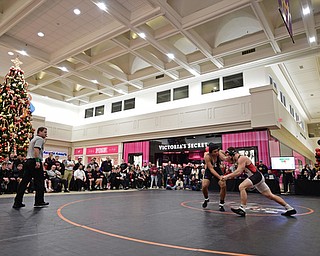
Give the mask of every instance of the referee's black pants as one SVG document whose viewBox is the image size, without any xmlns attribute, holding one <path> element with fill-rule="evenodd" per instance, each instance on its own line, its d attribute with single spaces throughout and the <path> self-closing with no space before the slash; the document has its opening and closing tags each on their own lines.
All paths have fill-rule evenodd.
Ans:
<svg viewBox="0 0 320 256">
<path fill-rule="evenodd" d="M 35 197 L 35 204 L 39 204 L 44 202 L 44 193 L 45 189 L 44 184 L 44 175 L 42 163 L 40 163 L 40 168 L 36 169 L 35 167 L 36 163 L 35 159 L 27 159 L 27 160 L 24 165 L 24 175 L 17 189 L 17 193 L 15 199 L 15 204 L 20 204 L 22 203 L 24 194 L 28 184 L 32 179 L 33 178 L 34 179 Z"/>
</svg>

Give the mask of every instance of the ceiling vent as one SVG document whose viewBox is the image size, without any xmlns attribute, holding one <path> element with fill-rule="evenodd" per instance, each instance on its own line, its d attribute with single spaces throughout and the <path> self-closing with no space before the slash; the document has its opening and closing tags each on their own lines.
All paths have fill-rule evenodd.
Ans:
<svg viewBox="0 0 320 256">
<path fill-rule="evenodd" d="M 245 51 L 242 51 L 242 55 L 244 55 L 255 52 L 255 48 L 250 49 Z"/>
<path fill-rule="evenodd" d="M 155 79 L 163 78 L 164 76 L 164 74 L 163 74 L 156 76 Z"/>
</svg>

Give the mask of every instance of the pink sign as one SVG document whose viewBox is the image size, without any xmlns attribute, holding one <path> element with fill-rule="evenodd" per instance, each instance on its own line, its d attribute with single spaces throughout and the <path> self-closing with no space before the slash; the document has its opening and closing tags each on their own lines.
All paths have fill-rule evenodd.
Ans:
<svg viewBox="0 0 320 256">
<path fill-rule="evenodd" d="M 78 148 L 74 149 L 74 155 L 83 155 L 84 149 L 82 148 Z"/>
<path fill-rule="evenodd" d="M 86 148 L 86 155 L 90 155 L 107 154 L 114 154 L 118 153 L 118 145 L 114 145 L 110 146 L 100 146 L 96 147 Z"/>
</svg>

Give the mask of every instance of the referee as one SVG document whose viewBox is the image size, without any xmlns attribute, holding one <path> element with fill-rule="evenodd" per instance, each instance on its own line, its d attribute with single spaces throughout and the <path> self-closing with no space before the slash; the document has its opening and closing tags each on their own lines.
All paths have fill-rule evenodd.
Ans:
<svg viewBox="0 0 320 256">
<path fill-rule="evenodd" d="M 13 208 L 17 209 L 26 206 L 22 203 L 24 194 L 28 184 L 34 178 L 35 196 L 35 200 L 34 207 L 40 207 L 45 206 L 50 204 L 44 201 L 44 176 L 42 162 L 45 139 L 47 136 L 47 128 L 43 127 L 39 127 L 37 130 L 37 134 L 30 142 L 28 149 L 26 162 L 24 164 L 24 174 L 21 182 L 18 187 L 16 196 L 14 201 Z"/>
</svg>

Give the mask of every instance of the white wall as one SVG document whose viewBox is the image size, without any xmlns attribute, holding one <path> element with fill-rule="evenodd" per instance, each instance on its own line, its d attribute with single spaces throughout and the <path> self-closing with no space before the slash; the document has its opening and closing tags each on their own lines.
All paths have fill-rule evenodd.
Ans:
<svg viewBox="0 0 320 256">
<path fill-rule="evenodd" d="M 78 112 L 80 111 L 79 107 L 71 104 L 52 99 L 42 96 L 31 93 L 32 99 L 31 103 L 35 106 L 35 110 L 32 115 L 40 117 L 44 117 L 46 121 L 52 122 L 69 125 L 75 125 L 78 120 L 79 120 L 79 116 Z"/>
<path fill-rule="evenodd" d="M 268 73 L 264 67 L 243 71 L 244 81 L 244 87 L 238 88 L 231 90 L 223 91 L 221 86 L 219 92 L 201 95 L 201 82 L 218 78 L 219 76 L 210 74 L 206 74 L 201 76 L 183 80 L 147 89 L 126 95 L 89 104 L 78 106 L 68 103 L 62 102 L 38 95 L 32 94 L 32 104 L 36 107 L 33 115 L 45 117 L 46 121 L 55 122 L 68 125 L 82 125 L 101 122 L 138 115 L 162 111 L 205 103 L 212 102 L 238 97 L 246 96 L 250 95 L 249 90 L 251 88 L 257 87 L 268 84 Z M 156 98 L 157 92 L 180 87 L 185 85 L 189 85 L 189 98 L 158 104 L 156 104 Z M 111 109 L 112 103 L 125 100 L 135 98 L 135 109 L 128 110 L 115 113 L 111 113 Z M 90 118 L 84 118 L 85 109 L 95 107 L 105 105 L 105 111 L 104 115 Z M 220 76 L 227 74 L 221 73 Z"/>
</svg>

